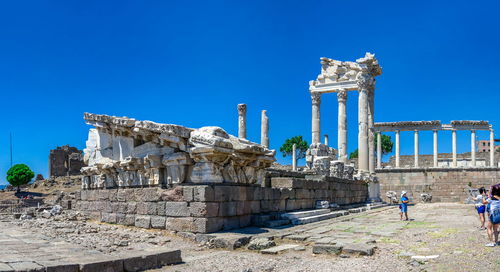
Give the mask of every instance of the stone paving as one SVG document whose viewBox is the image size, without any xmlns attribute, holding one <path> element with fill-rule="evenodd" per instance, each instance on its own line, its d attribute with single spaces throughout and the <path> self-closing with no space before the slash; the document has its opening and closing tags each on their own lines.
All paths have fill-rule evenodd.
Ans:
<svg viewBox="0 0 500 272">
<path fill-rule="evenodd" d="M 226 237 L 228 241 L 243 241 L 242 237 L 274 239 L 271 247 L 262 251 L 250 250 L 242 246 L 235 250 L 204 249 L 199 251 L 183 251 L 184 263 L 156 271 L 233 271 L 237 272 L 276 271 L 433 271 L 500 271 L 500 247 L 488 248 L 483 246 L 487 242 L 486 233 L 477 228 L 478 222 L 474 208 L 470 205 L 447 203 L 434 203 L 410 206 L 410 221 L 400 221 L 397 206 L 383 208 L 305 225 L 272 229 L 245 229 L 225 234 L 217 234 L 217 240 Z"/>
<path fill-rule="evenodd" d="M 486 248 L 486 231 L 479 231 L 477 216 L 471 205 L 437 203 L 433 204 L 420 204 L 410 207 L 410 221 L 400 221 L 397 206 L 386 207 L 309 224 L 274 228 L 250 228 L 215 234 L 210 237 L 185 233 L 170 234 L 165 231 L 151 230 L 88 222 L 88 226 L 98 230 L 90 235 L 103 239 L 114 233 L 130 234 L 130 244 L 108 253 L 102 244 L 100 252 L 89 247 L 89 243 L 76 243 L 79 238 L 93 240 L 83 233 L 62 238 L 64 230 L 55 236 L 44 235 L 43 228 L 50 233 L 56 231 L 46 226 L 49 221 L 35 220 L 0 222 L 0 271 L 126 271 L 134 271 L 156 266 L 162 257 L 156 250 L 164 249 L 167 259 L 181 257 L 167 254 L 180 254 L 161 245 L 149 254 L 155 245 L 150 243 L 162 237 L 170 241 L 165 244 L 182 250 L 182 263 L 172 266 L 165 266 L 153 271 L 233 271 L 237 272 L 276 271 L 469 271 L 498 271 L 500 264 L 500 247 Z M 37 222 L 47 222 L 42 228 L 37 228 Z M 135 241 L 137 235 L 145 237 L 143 241 Z M 53 226 L 60 226 L 61 222 L 53 222 Z M 158 237 L 146 239 L 147 235 Z"/>
<path fill-rule="evenodd" d="M 0 271 L 89 271 L 133 271 L 149 269 L 175 263 L 181 262 L 180 251 L 169 248 L 154 248 L 135 251 L 122 252 L 120 256 L 107 254 L 59 239 L 55 239 L 44 235 L 34 230 L 30 230 L 22 229 L 15 225 L 8 222 L 0 222 Z"/>
</svg>

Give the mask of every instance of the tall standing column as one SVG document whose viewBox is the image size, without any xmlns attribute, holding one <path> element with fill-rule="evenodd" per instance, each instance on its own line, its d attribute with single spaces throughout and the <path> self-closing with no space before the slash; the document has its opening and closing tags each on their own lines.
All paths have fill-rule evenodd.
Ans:
<svg viewBox="0 0 500 272">
<path fill-rule="evenodd" d="M 319 93 L 311 93 L 312 105 L 312 140 L 313 144 L 319 144 L 320 142 L 320 112 L 321 94 Z"/>
<path fill-rule="evenodd" d="M 495 160 L 495 155 L 494 157 L 495 152 L 494 137 L 494 131 L 492 128 L 490 131 L 490 166 L 495 167 L 496 167 Z"/>
<path fill-rule="evenodd" d="M 438 167 L 438 132 L 437 130 L 433 130 L 433 165 L 434 167 Z"/>
<path fill-rule="evenodd" d="M 369 158 L 368 135 L 368 89 L 359 89 L 358 116 L 358 169 L 362 172 L 369 172 Z"/>
<path fill-rule="evenodd" d="M 377 168 L 382 168 L 382 155 L 381 134 L 379 131 L 377 134 Z"/>
<path fill-rule="evenodd" d="M 296 151 L 296 144 L 293 144 L 292 149 L 292 170 L 295 171 L 297 170 L 297 166 Z"/>
<path fill-rule="evenodd" d="M 452 131 L 452 167 L 457 167 L 457 156 L 456 135 L 456 131 L 454 128 Z"/>
<path fill-rule="evenodd" d="M 475 130 L 471 130 L 471 162 L 473 167 L 477 166 L 476 165 L 476 134 Z"/>
<path fill-rule="evenodd" d="M 262 145 L 268 148 L 269 146 L 269 134 L 268 136 L 269 130 L 269 120 L 267 116 L 267 112 L 266 110 L 262 110 L 261 119 L 261 145 Z"/>
<path fill-rule="evenodd" d="M 418 163 L 419 157 L 419 134 L 418 130 L 415 130 L 414 135 L 414 150 L 415 156 L 414 166 L 416 169 L 419 165 L 419 161 Z"/>
<path fill-rule="evenodd" d="M 375 147 L 374 120 L 374 89 L 372 89 L 368 94 L 368 135 L 369 157 L 369 170 L 371 174 L 375 174 L 375 167 L 376 163 L 375 156 Z"/>
<path fill-rule="evenodd" d="M 239 138 L 246 139 L 246 113 L 247 107 L 246 109 L 246 104 L 238 104 L 238 136 Z"/>
<path fill-rule="evenodd" d="M 337 93 L 338 103 L 338 159 L 346 164 L 347 161 L 347 120 L 346 109 L 347 91 L 344 90 Z"/>
<path fill-rule="evenodd" d="M 395 167 L 398 168 L 400 167 L 400 131 L 398 130 L 397 129 L 395 133 L 396 143 L 396 152 L 395 156 L 396 158 Z"/>
</svg>

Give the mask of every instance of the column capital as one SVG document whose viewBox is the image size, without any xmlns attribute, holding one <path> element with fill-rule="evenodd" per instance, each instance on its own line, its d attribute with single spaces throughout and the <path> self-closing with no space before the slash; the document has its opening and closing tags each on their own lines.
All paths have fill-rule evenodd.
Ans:
<svg viewBox="0 0 500 272">
<path fill-rule="evenodd" d="M 241 115 L 246 113 L 247 109 L 247 108 L 246 104 L 238 104 L 237 109 L 238 109 L 238 113 Z"/>
<path fill-rule="evenodd" d="M 347 99 L 347 91 L 343 90 L 342 90 L 338 92 L 337 93 L 338 102 L 345 102 Z"/>
<path fill-rule="evenodd" d="M 312 92 L 311 94 L 312 104 L 315 105 L 319 105 L 321 102 L 321 93 L 316 92 Z"/>
<path fill-rule="evenodd" d="M 371 75 L 368 73 L 359 73 L 356 79 L 359 91 L 363 91 L 370 92 L 374 90 L 375 86 L 375 78 Z"/>
</svg>

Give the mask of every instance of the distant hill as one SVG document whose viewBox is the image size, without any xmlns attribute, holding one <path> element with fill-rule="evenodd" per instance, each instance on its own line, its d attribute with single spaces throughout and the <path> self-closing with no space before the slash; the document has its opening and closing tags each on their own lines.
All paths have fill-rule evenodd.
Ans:
<svg viewBox="0 0 500 272">
<path fill-rule="evenodd" d="M 7 184 L 0 184 L 0 190 L 4 189 L 5 187 L 6 189 Z"/>
</svg>

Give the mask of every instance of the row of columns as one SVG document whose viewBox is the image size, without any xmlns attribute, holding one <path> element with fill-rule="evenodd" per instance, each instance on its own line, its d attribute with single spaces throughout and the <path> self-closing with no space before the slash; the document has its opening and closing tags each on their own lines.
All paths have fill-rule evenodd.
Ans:
<svg viewBox="0 0 500 272">
<path fill-rule="evenodd" d="M 246 129 L 246 116 L 247 108 L 246 104 L 239 104 L 237 105 L 238 115 L 238 137 L 242 139 L 246 139 L 247 138 Z M 261 117 L 261 145 L 262 145 L 268 148 L 269 146 L 269 119 L 267 115 L 267 111 L 266 110 L 262 110 Z"/>
<path fill-rule="evenodd" d="M 375 173 L 375 166 L 376 162 L 375 158 L 374 133 L 374 91 L 366 88 L 359 90 L 358 113 L 358 169 L 365 172 Z M 340 161 L 347 162 L 347 115 L 346 111 L 347 91 L 343 90 L 337 92 L 338 108 L 338 158 Z M 318 144 L 321 142 L 320 137 L 320 114 L 321 94 L 316 92 L 311 93 L 312 105 L 312 138 L 313 144 Z"/>
<path fill-rule="evenodd" d="M 433 130 L 433 166 L 438 168 L 438 130 Z M 396 129 L 395 134 L 395 143 L 396 147 L 395 154 L 395 167 L 398 168 L 400 167 L 400 131 Z M 419 131 L 415 129 L 414 134 L 414 167 L 418 167 L 419 157 Z M 471 129 L 471 160 L 472 166 L 476 166 L 476 131 Z M 452 166 L 457 168 L 457 147 L 456 130 L 452 130 Z M 494 131 L 490 129 L 490 166 L 495 166 L 494 157 Z M 381 147 L 381 134 L 377 132 L 377 168 L 381 168 L 381 156 L 382 152 Z"/>
</svg>

